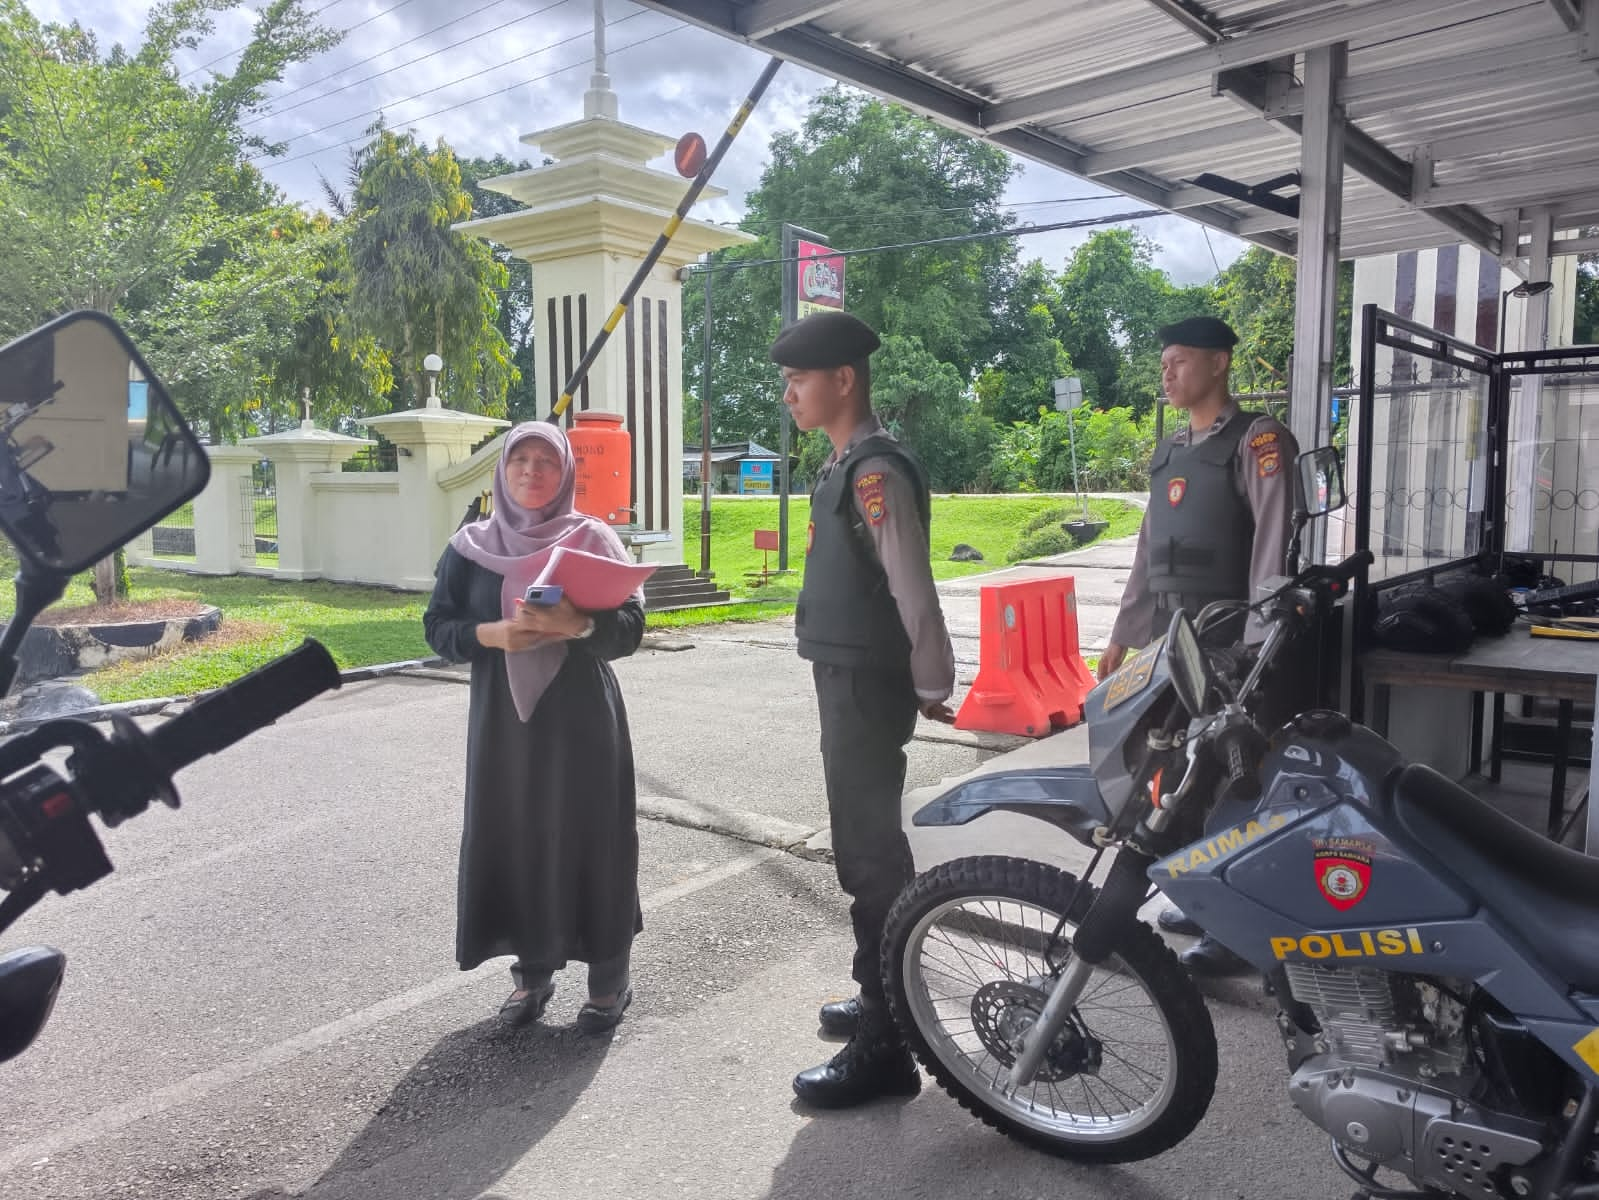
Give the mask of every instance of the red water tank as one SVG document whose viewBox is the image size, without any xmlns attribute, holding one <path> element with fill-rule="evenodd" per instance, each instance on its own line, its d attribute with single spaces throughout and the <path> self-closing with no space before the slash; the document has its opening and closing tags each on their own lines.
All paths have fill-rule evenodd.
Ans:
<svg viewBox="0 0 1599 1200">
<path fill-rule="evenodd" d="M 603 411 L 584 411 L 575 414 L 573 427 L 567 435 L 575 460 L 575 508 L 616 526 L 632 523 L 630 480 L 632 459 L 630 434 L 623 428 L 623 416 Z"/>
</svg>

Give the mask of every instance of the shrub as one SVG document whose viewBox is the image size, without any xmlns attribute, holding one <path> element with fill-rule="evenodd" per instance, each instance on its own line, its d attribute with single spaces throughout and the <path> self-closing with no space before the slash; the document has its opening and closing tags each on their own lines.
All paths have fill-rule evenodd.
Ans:
<svg viewBox="0 0 1599 1200">
<path fill-rule="evenodd" d="M 1075 542 L 1059 526 L 1059 518 L 1054 526 L 1039 529 L 1020 538 L 1007 554 L 1007 561 L 1012 562 L 1066 553 L 1078 548 Z"/>
</svg>

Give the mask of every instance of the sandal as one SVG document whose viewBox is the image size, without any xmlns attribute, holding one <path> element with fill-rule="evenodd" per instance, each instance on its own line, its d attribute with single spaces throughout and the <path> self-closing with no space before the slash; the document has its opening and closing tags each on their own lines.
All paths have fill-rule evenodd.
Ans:
<svg viewBox="0 0 1599 1200">
<path fill-rule="evenodd" d="M 499 1016 L 502 1023 L 511 1028 L 515 1028 L 539 1021 L 555 991 L 555 983 L 552 981 L 538 991 L 518 989 L 499 1008 Z"/>
<path fill-rule="evenodd" d="M 600 1034 L 613 1029 L 621 1020 L 632 999 L 631 986 L 623 989 L 612 1004 L 607 1006 L 596 1005 L 591 1001 L 584 1004 L 580 1010 L 576 1022 L 579 1032 L 586 1034 Z"/>
</svg>

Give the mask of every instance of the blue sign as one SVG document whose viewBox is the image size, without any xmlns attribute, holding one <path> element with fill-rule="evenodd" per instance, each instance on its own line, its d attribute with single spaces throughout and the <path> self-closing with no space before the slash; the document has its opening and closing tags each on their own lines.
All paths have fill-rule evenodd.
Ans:
<svg viewBox="0 0 1599 1200">
<path fill-rule="evenodd" d="M 1335 427 L 1339 421 L 1340 403 L 1339 398 L 1335 396 L 1331 398 L 1331 422 Z"/>
<path fill-rule="evenodd" d="M 143 380 L 129 381 L 129 399 L 128 420 L 133 421 L 147 421 L 148 387 L 148 382 Z"/>
<path fill-rule="evenodd" d="M 771 495 L 774 490 L 774 474 L 775 460 L 744 460 L 740 462 L 739 494 L 756 494 Z"/>
</svg>

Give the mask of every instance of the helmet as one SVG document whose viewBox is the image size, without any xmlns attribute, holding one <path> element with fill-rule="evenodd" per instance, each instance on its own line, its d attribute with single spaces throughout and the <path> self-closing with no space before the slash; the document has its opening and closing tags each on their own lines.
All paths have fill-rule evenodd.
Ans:
<svg viewBox="0 0 1599 1200">
<path fill-rule="evenodd" d="M 1379 599 L 1378 616 L 1373 629 L 1374 640 L 1381 646 L 1397 650 L 1440 653 L 1457 653 L 1469 647 L 1476 633 L 1465 606 L 1434 587 L 1418 587 L 1398 590 Z"/>
</svg>

